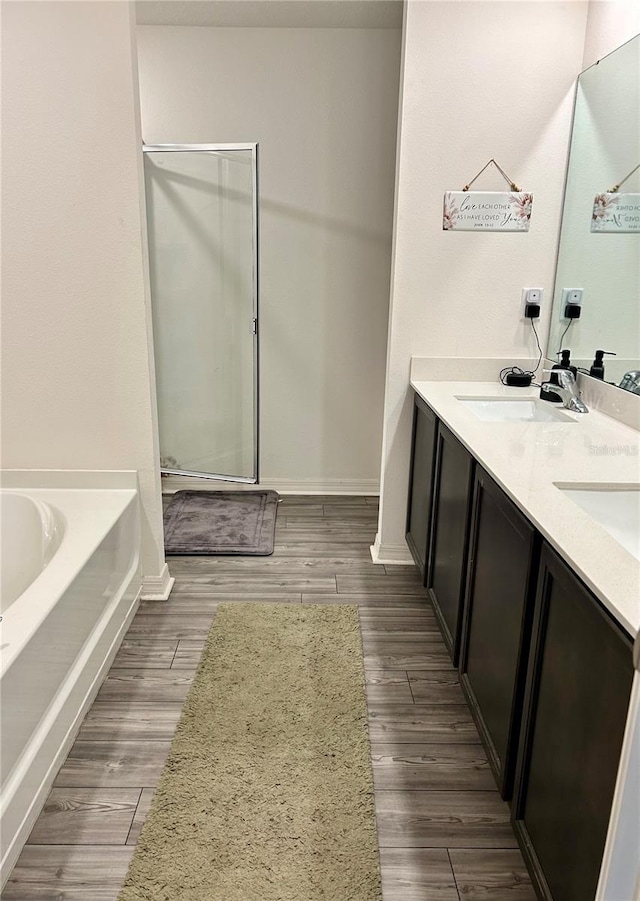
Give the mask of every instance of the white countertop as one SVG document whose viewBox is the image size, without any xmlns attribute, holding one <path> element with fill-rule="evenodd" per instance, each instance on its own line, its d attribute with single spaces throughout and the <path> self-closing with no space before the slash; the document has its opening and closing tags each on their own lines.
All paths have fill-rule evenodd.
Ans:
<svg viewBox="0 0 640 901">
<path fill-rule="evenodd" d="M 554 405 L 576 422 L 488 422 L 480 419 L 456 397 L 538 398 L 540 389 L 510 388 L 495 382 L 412 381 L 411 386 L 456 436 L 574 570 L 633 638 L 640 632 L 640 562 L 558 488 L 553 482 L 636 484 L 640 482 L 640 433 L 595 410 L 585 414 L 572 413 Z"/>
</svg>

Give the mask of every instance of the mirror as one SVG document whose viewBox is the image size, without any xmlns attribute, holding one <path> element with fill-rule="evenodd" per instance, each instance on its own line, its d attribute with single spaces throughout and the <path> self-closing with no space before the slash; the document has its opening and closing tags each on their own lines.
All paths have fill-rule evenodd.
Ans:
<svg viewBox="0 0 640 901">
<path fill-rule="evenodd" d="M 556 363 L 560 349 L 569 348 L 573 364 L 589 372 L 596 349 L 614 352 L 618 356 L 606 356 L 604 380 L 619 385 L 627 372 L 640 370 L 640 217 L 640 168 L 623 183 L 619 183 L 640 163 L 640 39 L 639 35 L 583 72 L 578 78 L 561 228 L 547 357 Z M 619 218 L 617 231 L 604 230 L 596 219 L 593 232 L 594 199 L 620 184 L 619 193 L 613 203 L 626 211 L 624 224 Z M 579 318 L 567 318 L 567 303 L 579 299 L 564 292 L 582 290 Z M 632 380 L 627 378 L 625 386 L 633 391 Z M 640 372 L 636 390 L 640 394 Z"/>
</svg>

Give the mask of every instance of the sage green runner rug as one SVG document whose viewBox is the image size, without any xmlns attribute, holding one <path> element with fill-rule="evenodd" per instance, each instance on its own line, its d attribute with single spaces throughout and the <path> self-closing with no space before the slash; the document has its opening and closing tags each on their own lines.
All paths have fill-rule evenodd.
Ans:
<svg viewBox="0 0 640 901">
<path fill-rule="evenodd" d="M 380 901 L 381 893 L 361 644 L 356 607 L 331 605 L 239 604 L 220 604 L 162 775 L 118 901 L 366 901 Z"/>
</svg>

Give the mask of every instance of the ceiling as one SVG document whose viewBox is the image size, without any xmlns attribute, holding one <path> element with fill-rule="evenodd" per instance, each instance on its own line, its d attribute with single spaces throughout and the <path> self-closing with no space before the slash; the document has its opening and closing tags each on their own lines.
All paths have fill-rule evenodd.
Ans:
<svg viewBox="0 0 640 901">
<path fill-rule="evenodd" d="M 138 24 L 151 25 L 206 26 L 223 27 L 304 27 L 327 28 L 402 28 L 402 0 L 136 0 L 136 18 Z"/>
</svg>

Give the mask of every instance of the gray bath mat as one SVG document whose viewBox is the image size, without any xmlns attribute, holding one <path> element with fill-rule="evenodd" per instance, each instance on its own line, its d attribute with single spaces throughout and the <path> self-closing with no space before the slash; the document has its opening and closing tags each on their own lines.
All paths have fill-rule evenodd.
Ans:
<svg viewBox="0 0 640 901">
<path fill-rule="evenodd" d="M 186 491 L 177 491 L 164 512 L 165 553 L 169 555 L 268 555 L 273 554 L 278 495 L 275 491 Z"/>
</svg>

